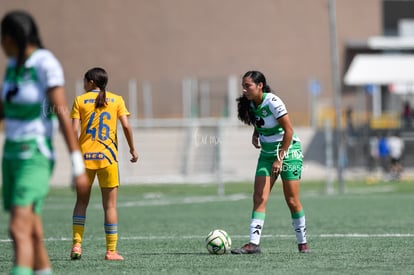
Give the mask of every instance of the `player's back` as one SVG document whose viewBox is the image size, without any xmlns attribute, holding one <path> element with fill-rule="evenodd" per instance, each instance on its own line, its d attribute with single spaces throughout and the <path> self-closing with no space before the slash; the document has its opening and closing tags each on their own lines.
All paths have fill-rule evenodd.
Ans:
<svg viewBox="0 0 414 275">
<path fill-rule="evenodd" d="M 78 96 L 75 100 L 71 115 L 71 117 L 80 119 L 81 123 L 81 128 L 79 138 L 79 142 L 85 161 L 86 167 L 92 169 L 102 168 L 118 161 L 117 142 L 117 120 L 121 115 L 129 115 L 122 97 L 111 92 L 106 91 L 106 105 L 99 108 L 95 108 L 95 100 L 99 92 L 91 91 Z"/>
</svg>

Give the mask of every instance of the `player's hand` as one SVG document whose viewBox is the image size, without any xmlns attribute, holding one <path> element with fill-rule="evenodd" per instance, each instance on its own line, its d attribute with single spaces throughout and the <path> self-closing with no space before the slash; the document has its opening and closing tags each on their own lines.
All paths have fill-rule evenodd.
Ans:
<svg viewBox="0 0 414 275">
<path fill-rule="evenodd" d="M 271 170 L 272 168 L 271 173 L 274 178 L 277 178 L 281 172 L 282 168 L 282 161 L 280 160 L 275 160 L 273 164 Z"/>
<path fill-rule="evenodd" d="M 255 148 L 259 149 L 261 148 L 260 144 L 259 137 L 255 135 L 253 135 L 252 138 L 252 143 Z"/>
<path fill-rule="evenodd" d="M 130 150 L 130 153 L 132 157 L 130 160 L 130 162 L 134 163 L 137 162 L 139 157 L 137 152 L 135 151 L 137 150 Z"/>
</svg>

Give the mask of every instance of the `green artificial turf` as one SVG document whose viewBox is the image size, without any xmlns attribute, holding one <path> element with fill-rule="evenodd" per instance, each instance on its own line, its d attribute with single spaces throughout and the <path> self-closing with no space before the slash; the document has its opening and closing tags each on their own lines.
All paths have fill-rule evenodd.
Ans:
<svg viewBox="0 0 414 275">
<path fill-rule="evenodd" d="M 103 223 L 103 214 L 99 189 L 95 185 L 88 211 L 84 239 L 82 260 L 72 262 L 69 258 L 71 246 L 71 218 L 75 195 L 69 188 L 53 188 L 47 200 L 43 213 L 45 240 L 53 266 L 54 274 L 255 274 L 414 274 L 414 248 L 412 244 L 414 237 L 414 183 L 410 182 L 366 184 L 361 182 L 346 182 L 346 194 L 324 195 L 324 182 L 302 182 L 301 199 L 307 218 L 308 239 L 312 252 L 308 254 L 298 254 L 289 211 L 284 201 L 279 182 L 275 187 L 269 201 L 261 245 L 262 255 L 209 255 L 205 247 L 204 239 L 211 230 L 219 228 L 227 231 L 232 238 L 233 248 L 247 243 L 252 203 L 252 185 L 248 183 L 229 183 L 225 185 L 225 196 L 218 196 L 216 185 L 182 184 L 121 186 L 118 197 L 119 235 L 118 250 L 126 259 L 121 262 L 109 262 L 104 260 L 105 246 Z M 6 275 L 12 266 L 13 254 L 12 245 L 7 236 L 8 214 L 4 212 L 0 215 L 0 273 Z"/>
</svg>

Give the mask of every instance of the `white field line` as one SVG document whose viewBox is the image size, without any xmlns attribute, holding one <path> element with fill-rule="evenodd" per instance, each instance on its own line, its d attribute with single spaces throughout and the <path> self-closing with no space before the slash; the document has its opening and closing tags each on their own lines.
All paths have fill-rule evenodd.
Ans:
<svg viewBox="0 0 414 275">
<path fill-rule="evenodd" d="M 176 204 L 187 204 L 202 203 L 217 202 L 224 201 L 222 202 L 231 201 L 236 201 L 246 199 L 250 197 L 244 194 L 233 194 L 235 195 L 221 196 L 205 196 L 185 197 L 177 199 L 161 199 L 151 200 L 123 202 L 119 202 L 117 207 L 124 207 L 147 206 L 160 206 Z M 103 207 L 100 204 L 99 207 Z"/>
<path fill-rule="evenodd" d="M 137 207 L 144 206 L 163 206 L 174 205 L 193 204 L 197 204 L 215 202 L 220 202 L 237 201 L 247 199 L 252 197 L 250 195 L 242 194 L 232 194 L 234 195 L 216 196 L 191 196 L 176 198 L 165 198 L 161 196 L 149 197 L 142 200 L 132 201 L 118 201 L 117 206 L 119 208 Z M 71 205 L 53 202 L 49 202 L 45 204 L 44 209 L 53 210 L 57 210 L 66 209 L 69 207 L 73 207 L 74 201 Z M 94 203 L 89 206 L 89 208 L 98 209 L 102 208 L 102 203 Z"/>
<path fill-rule="evenodd" d="M 350 233 L 346 234 L 341 234 L 335 233 L 333 234 L 325 234 L 309 235 L 308 238 L 342 238 L 340 239 L 349 238 L 410 238 L 414 237 L 414 233 L 407 233 L 403 234 L 397 233 L 373 234 Z M 177 236 L 172 235 L 168 236 L 140 236 L 120 237 L 121 240 L 178 240 L 176 239 L 204 240 L 206 236 L 197 235 Z M 262 235 L 262 238 L 295 238 L 294 234 L 289 235 L 281 234 L 275 234 L 273 235 Z M 59 241 L 72 241 L 72 238 L 62 237 L 58 238 L 54 237 L 46 238 L 45 237 L 44 241 L 52 241 L 54 242 Z M 230 237 L 233 239 L 245 239 L 249 237 L 248 235 L 234 235 Z M 11 242 L 11 239 L 0 239 L 0 243 L 3 242 Z M 93 240 L 105 240 L 105 238 L 93 238 Z M 85 240 L 91 240 L 91 238 L 85 238 Z"/>
<path fill-rule="evenodd" d="M 135 201 L 123 201 L 119 197 L 117 207 L 120 208 L 139 207 L 152 206 L 164 206 L 173 205 L 196 204 L 208 203 L 215 202 L 238 201 L 247 199 L 251 199 L 252 195 L 243 193 L 220 196 L 216 195 L 206 196 L 188 196 L 175 198 L 173 197 L 165 197 L 160 193 L 150 193 L 144 194 L 144 198 L 141 198 Z M 44 209 L 53 210 L 67 209 L 73 207 L 74 203 L 69 204 L 60 202 L 50 201 L 45 204 Z M 300 197 L 310 197 L 327 196 L 318 192 L 308 192 Z M 370 191 L 372 193 L 390 192 L 392 188 L 385 187 Z M 89 208 L 98 209 L 102 208 L 101 202 L 90 204 Z M 360 194 L 369 193 L 362 190 L 353 190 L 346 193 L 350 194 Z"/>
</svg>

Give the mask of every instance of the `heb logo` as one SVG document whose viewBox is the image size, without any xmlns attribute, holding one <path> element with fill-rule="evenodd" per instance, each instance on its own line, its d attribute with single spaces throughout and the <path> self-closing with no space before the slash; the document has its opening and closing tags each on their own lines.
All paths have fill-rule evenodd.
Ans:
<svg viewBox="0 0 414 275">
<path fill-rule="evenodd" d="M 84 102 L 84 104 L 93 103 L 95 103 L 95 99 L 85 99 Z M 113 98 L 106 98 L 106 102 L 114 103 L 115 101 L 115 99 Z"/>
<path fill-rule="evenodd" d="M 84 159 L 87 160 L 101 160 L 105 158 L 105 155 L 103 153 L 99 152 L 93 152 L 89 153 L 85 153 L 84 155 Z"/>
</svg>

